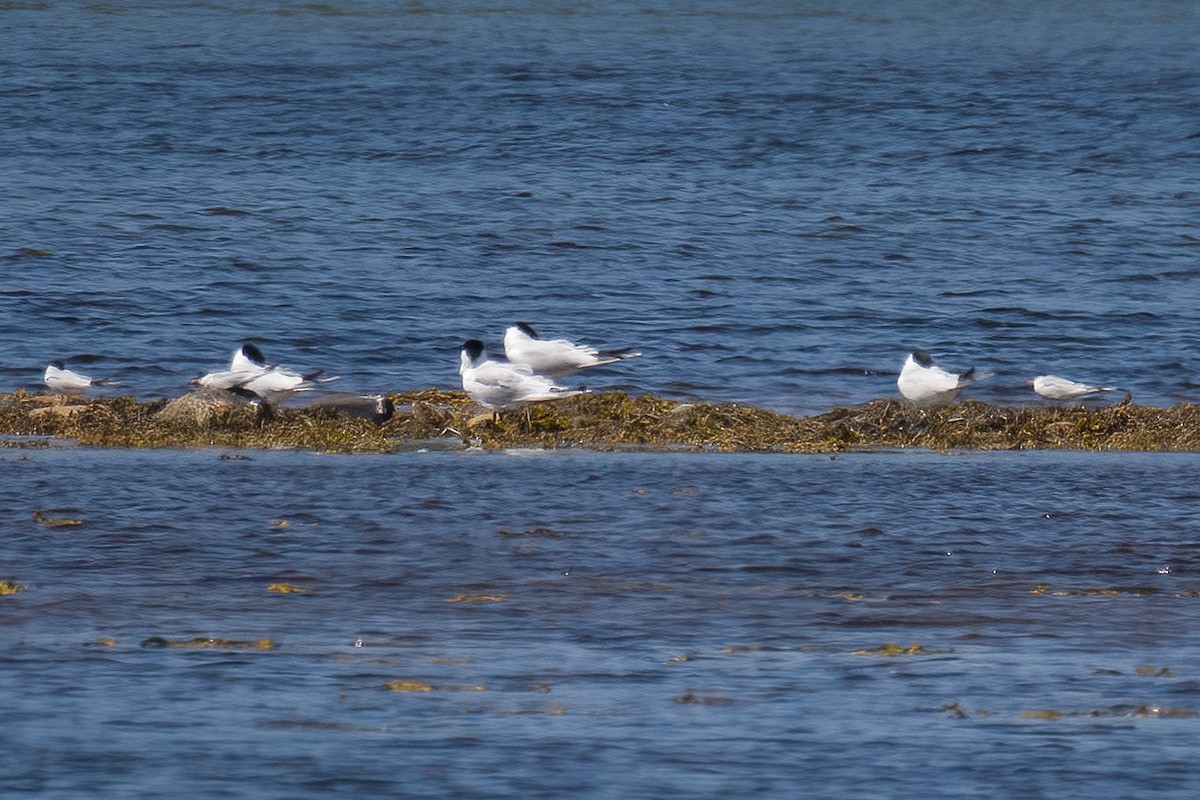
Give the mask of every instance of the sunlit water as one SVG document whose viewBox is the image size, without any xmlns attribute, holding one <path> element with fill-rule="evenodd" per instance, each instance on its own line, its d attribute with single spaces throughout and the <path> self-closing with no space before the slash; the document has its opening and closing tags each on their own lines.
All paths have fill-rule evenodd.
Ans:
<svg viewBox="0 0 1200 800">
<path fill-rule="evenodd" d="M 737 400 L 801 414 L 892 395 L 906 349 L 923 345 L 949 368 L 977 367 L 976 398 L 1029 403 L 1025 379 L 1044 371 L 1120 385 L 1143 404 L 1198 400 L 1200 23 L 1191 2 L 901 3 L 602 4 L 201 2 L 72 4 L 0 3 L 0 217 L 0 390 L 35 385 L 52 357 L 119 381 L 139 399 L 176 396 L 250 338 L 274 361 L 343 376 L 338 389 L 375 391 L 457 386 L 457 344 L 476 336 L 498 349 L 504 326 L 523 318 L 547 334 L 643 350 L 643 358 L 577 380 L 682 399 Z M 0 599 L 0 782 L 4 795 L 51 797 L 1027 797 L 1196 797 L 1198 462 L 1192 456 L 884 453 L 826 457 L 558 453 L 417 453 L 355 458 L 305 454 L 7 449 L 0 455 L 0 577 L 25 589 Z M 208 650 L 154 646 L 200 637 L 229 640 Z M 83 525 L 50 528 L 34 511 Z"/>
<path fill-rule="evenodd" d="M 1185 796 L 1195 791 L 1194 746 L 1200 703 L 1196 513 L 1200 464 L 1188 456 L 1117 454 L 860 454 L 840 457 L 634 454 L 418 453 L 373 457 L 256 453 L 235 461 L 214 452 L 52 451 L 5 456 L 0 504 L 5 576 L 27 587 L 0 603 L 0 682 L 6 702 L 0 760 L 7 790 L 66 797 L 86 787 L 90 796 L 220 796 L 665 796 L 864 796 L 880 785 L 889 797 L 1001 796 Z M 272 650 L 161 648 L 197 637 L 273 642 Z M 32 520 L 35 510 L 83 525 L 53 528 Z M 924 652 L 887 656 L 870 652 L 888 643 Z M 389 691 L 397 680 L 429 691 Z M 270 592 L 280 582 L 307 592 Z"/>
<path fill-rule="evenodd" d="M 948 367 L 986 374 L 975 396 L 1017 403 L 1031 397 L 1024 380 L 1043 372 L 1118 384 L 1149 405 L 1198 399 L 1200 70 L 1194 57 L 1200 13 L 1191 2 L 907 3 L 889 10 L 872 3 L 560 3 L 216 2 L 142 5 L 15 3 L 0 9 L 5 124 L 0 129 L 5 229 L 0 378 L 11 387 L 36 383 L 50 358 L 68 357 L 146 397 L 178 395 L 191 378 L 221 366 L 239 340 L 254 338 L 274 361 L 342 375 L 344 388 L 375 390 L 457 385 L 457 344 L 476 336 L 498 349 L 503 328 L 519 318 L 552 335 L 644 350 L 643 361 L 581 379 L 593 386 L 747 402 L 803 413 L 895 394 L 894 377 L 909 347 L 924 346 Z"/>
</svg>

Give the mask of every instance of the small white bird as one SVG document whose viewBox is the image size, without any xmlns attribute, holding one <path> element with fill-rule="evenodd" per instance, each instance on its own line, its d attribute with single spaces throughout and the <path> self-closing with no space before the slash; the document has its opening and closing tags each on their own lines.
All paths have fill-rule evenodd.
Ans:
<svg viewBox="0 0 1200 800">
<path fill-rule="evenodd" d="M 241 394 L 253 394 L 269 405 L 275 406 L 285 401 L 297 392 L 314 390 L 316 383 L 338 380 L 334 377 L 317 380 L 322 371 L 306 374 L 302 374 L 289 368 L 267 364 L 261 351 L 254 344 L 247 342 L 234 352 L 229 369 L 206 374 L 192 383 L 208 388 L 226 390 Z"/>
<path fill-rule="evenodd" d="M 897 381 L 898 390 L 907 399 L 917 404 L 928 405 L 952 402 L 960 390 L 974 380 L 974 367 L 956 375 L 935 365 L 929 353 L 920 349 L 914 349 L 905 362 Z"/>
<path fill-rule="evenodd" d="M 319 371 L 305 375 L 285 367 L 273 366 L 242 384 L 240 388 L 257 395 L 269 405 L 276 406 L 285 401 L 297 392 L 313 391 L 316 387 L 317 377 L 323 371 Z M 337 378 L 329 378 L 322 381 L 335 380 Z"/>
<path fill-rule="evenodd" d="M 239 390 L 248 382 L 265 374 L 270 369 L 258 348 L 251 343 L 245 343 L 234 352 L 229 369 L 212 372 L 190 382 L 193 384 L 212 389 Z"/>
<path fill-rule="evenodd" d="M 46 367 L 43 378 L 44 385 L 56 394 L 68 396 L 79 396 L 87 389 L 93 386 L 108 385 L 114 385 L 109 381 L 90 377 L 66 368 L 64 362 L 60 360 L 55 360 Z"/>
<path fill-rule="evenodd" d="M 467 341 L 461 346 L 459 370 L 464 390 L 471 399 L 494 412 L 493 419 L 497 418 L 499 412 L 511 409 L 527 403 L 546 401 L 581 394 L 582 390 L 573 390 L 557 386 L 545 376 L 537 375 L 526 365 L 495 361 L 486 358 L 482 341 L 472 339 Z"/>
<path fill-rule="evenodd" d="M 1116 391 L 1118 387 L 1091 385 L 1073 381 L 1053 375 L 1040 375 L 1027 382 L 1039 396 L 1053 400 L 1069 400 L 1107 392 Z"/>
<path fill-rule="evenodd" d="M 222 370 L 206 374 L 191 381 L 192 385 L 198 385 L 206 388 L 232 391 L 239 390 L 247 382 L 253 378 L 266 372 L 266 368 L 253 372 L 242 370 Z"/>
<path fill-rule="evenodd" d="M 553 380 L 577 373 L 583 369 L 610 364 L 623 359 L 639 357 L 641 353 L 626 349 L 602 351 L 590 346 L 573 343 L 564 339 L 542 340 L 531 326 L 523 322 L 518 322 L 506 330 L 504 338 L 505 355 L 509 362 L 527 366 L 535 373 Z"/>
</svg>

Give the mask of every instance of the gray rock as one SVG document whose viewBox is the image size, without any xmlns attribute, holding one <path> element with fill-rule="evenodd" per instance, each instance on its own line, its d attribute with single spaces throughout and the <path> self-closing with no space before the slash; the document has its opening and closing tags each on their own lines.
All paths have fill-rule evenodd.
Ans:
<svg viewBox="0 0 1200 800">
<path fill-rule="evenodd" d="M 174 424 L 204 427 L 223 425 L 256 424 L 268 410 L 260 404 L 235 393 L 219 389 L 203 388 L 173 400 L 157 414 L 157 419 Z"/>
<path fill-rule="evenodd" d="M 382 424 L 394 415 L 394 407 L 387 395 L 362 395 L 346 392 L 324 394 L 317 397 L 303 407 L 310 409 L 327 409 L 339 411 L 352 416 L 370 420 L 377 424 Z"/>
</svg>

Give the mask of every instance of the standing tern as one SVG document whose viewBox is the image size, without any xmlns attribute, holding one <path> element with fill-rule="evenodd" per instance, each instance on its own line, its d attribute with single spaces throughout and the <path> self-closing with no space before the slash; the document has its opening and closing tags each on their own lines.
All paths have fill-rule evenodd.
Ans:
<svg viewBox="0 0 1200 800">
<path fill-rule="evenodd" d="M 898 389 L 905 398 L 917 404 L 928 405 L 952 402 L 960 390 L 974 380 L 974 367 L 959 374 L 949 372 L 935 365 L 929 353 L 920 349 L 915 349 L 910 354 L 904 364 L 897 382 Z"/>
<path fill-rule="evenodd" d="M 506 330 L 504 338 L 505 355 L 511 363 L 525 365 L 537 374 L 553 380 L 574 374 L 583 369 L 610 364 L 623 359 L 639 357 L 641 353 L 626 349 L 602 351 L 588 345 L 576 344 L 564 339 L 545 340 L 540 338 L 532 327 L 524 322 L 518 322 Z"/>
<path fill-rule="evenodd" d="M 496 361 L 486 358 L 483 342 L 471 338 L 462 344 L 460 354 L 460 373 L 464 390 L 472 400 L 493 412 L 493 419 L 497 419 L 499 412 L 515 408 L 523 404 L 551 400 L 581 394 L 582 390 L 573 390 L 557 386 L 547 377 L 534 373 L 528 365 Z"/>
</svg>

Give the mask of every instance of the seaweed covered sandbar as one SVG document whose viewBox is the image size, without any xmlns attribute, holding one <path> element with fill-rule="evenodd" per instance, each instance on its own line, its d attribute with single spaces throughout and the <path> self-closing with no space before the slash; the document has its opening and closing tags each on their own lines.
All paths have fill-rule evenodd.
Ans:
<svg viewBox="0 0 1200 800">
<path fill-rule="evenodd" d="M 425 447 L 456 448 L 470 445 L 491 449 L 518 447 L 816 453 L 832 453 L 864 448 L 1125 450 L 1130 451 L 1200 451 L 1200 407 L 1186 404 L 1162 408 L 1123 403 L 1102 407 L 1068 406 L 1003 407 L 972 400 L 935 408 L 919 408 L 899 400 L 883 399 L 803 418 L 743 404 L 674 401 L 648 394 L 635 397 L 621 392 L 583 394 L 506 413 L 497 421 L 480 417 L 478 408 L 462 392 L 432 389 L 388 394 L 395 411 L 382 424 L 330 407 L 280 408 L 269 414 L 260 405 L 206 401 L 191 395 L 172 401 L 139 402 L 129 397 L 62 400 L 51 396 L 20 391 L 0 396 L 0 431 L 9 446 L 33 446 L 60 438 L 84 445 L 114 447 L 296 449 L 346 453 L 391 452 Z"/>
</svg>

